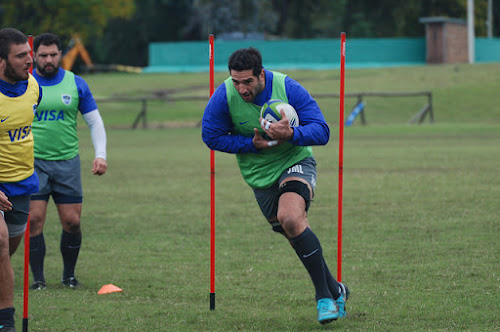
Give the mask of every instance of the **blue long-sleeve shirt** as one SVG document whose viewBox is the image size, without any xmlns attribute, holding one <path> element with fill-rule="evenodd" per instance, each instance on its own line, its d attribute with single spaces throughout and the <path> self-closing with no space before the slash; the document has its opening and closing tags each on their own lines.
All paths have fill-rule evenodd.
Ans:
<svg viewBox="0 0 500 332">
<path fill-rule="evenodd" d="M 205 109 L 202 121 L 202 138 L 206 145 L 211 149 L 225 152 L 238 154 L 247 153 L 257 153 L 259 150 L 255 148 L 252 142 L 252 137 L 248 137 L 241 135 L 232 135 L 233 124 L 227 101 L 225 84 L 221 84 L 216 90 L 210 99 Z M 295 145 L 303 146 L 322 145 L 327 144 L 330 134 L 329 128 L 318 105 L 306 89 L 293 79 L 287 76 L 285 79 L 285 87 L 288 100 L 288 103 L 294 107 L 298 115 L 300 125 L 297 127 L 293 127 L 294 132 L 293 137 L 289 142 Z M 257 95 L 253 103 L 259 106 L 261 106 L 271 98 L 272 90 L 273 73 L 265 69 L 265 89 Z"/>
</svg>

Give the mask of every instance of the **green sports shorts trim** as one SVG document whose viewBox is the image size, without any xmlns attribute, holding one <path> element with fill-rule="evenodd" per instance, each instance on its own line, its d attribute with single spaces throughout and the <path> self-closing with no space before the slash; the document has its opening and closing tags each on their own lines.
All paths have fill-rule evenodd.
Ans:
<svg viewBox="0 0 500 332">
<path fill-rule="evenodd" d="M 81 179 L 81 174 L 80 157 L 78 155 L 71 159 L 52 161 L 44 160 L 35 158 L 35 168 L 40 182 L 39 191 L 31 196 L 31 200 L 43 200 L 48 201 L 51 194 L 56 204 L 81 203 L 83 198 L 83 193 Z"/>
<path fill-rule="evenodd" d="M 313 156 L 306 158 L 294 165 L 284 171 L 277 182 L 270 187 L 265 189 L 257 189 L 253 188 L 254 194 L 258 204 L 263 214 L 267 220 L 273 220 L 277 217 L 278 202 L 280 194 L 279 188 L 279 184 L 289 177 L 298 177 L 307 181 L 310 185 L 313 191 L 313 196 L 315 191 L 317 174 L 316 169 L 317 164 Z"/>
</svg>

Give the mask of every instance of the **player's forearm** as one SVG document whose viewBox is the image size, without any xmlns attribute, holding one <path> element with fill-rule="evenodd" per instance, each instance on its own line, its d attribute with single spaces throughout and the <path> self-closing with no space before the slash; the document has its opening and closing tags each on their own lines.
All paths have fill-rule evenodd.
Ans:
<svg viewBox="0 0 500 332">
<path fill-rule="evenodd" d="M 243 153 L 254 153 L 259 151 L 253 146 L 252 139 L 253 138 L 240 135 L 232 135 L 226 134 L 218 135 L 210 134 L 205 131 L 202 134 L 203 141 L 210 149 L 228 153 L 240 154 Z"/>
<path fill-rule="evenodd" d="M 93 142 L 95 153 L 95 158 L 99 158 L 106 159 L 106 145 L 107 141 L 105 129 L 103 121 L 98 110 L 97 109 L 93 111 L 83 114 L 83 117 L 90 129 L 92 142 Z"/>
<path fill-rule="evenodd" d="M 330 131 L 328 125 L 325 123 L 311 123 L 306 125 L 294 128 L 294 133 L 293 137 L 290 141 L 292 144 L 302 146 L 325 145 L 329 142 Z"/>
</svg>

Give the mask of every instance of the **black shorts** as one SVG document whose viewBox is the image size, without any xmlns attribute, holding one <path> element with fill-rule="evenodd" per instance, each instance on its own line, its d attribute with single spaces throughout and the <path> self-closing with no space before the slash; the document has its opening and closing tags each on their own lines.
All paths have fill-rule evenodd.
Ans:
<svg viewBox="0 0 500 332">
<path fill-rule="evenodd" d="M 284 171 L 278 181 L 268 188 L 262 189 L 253 189 L 256 200 L 263 214 L 268 221 L 277 218 L 278 203 L 280 195 L 279 186 L 287 177 L 299 177 L 307 181 L 310 185 L 314 195 L 314 191 L 316 186 L 316 179 L 317 175 L 316 168 L 317 164 L 313 156 L 306 158 Z"/>
<path fill-rule="evenodd" d="M 73 158 L 68 160 L 46 161 L 48 160 L 35 159 L 35 169 L 38 175 L 40 184 L 39 191 L 31 196 L 31 200 L 43 200 L 48 201 L 51 194 L 56 204 L 75 203 L 82 203 L 83 193 L 81 181 L 81 171 L 79 154 Z"/>
<path fill-rule="evenodd" d="M 4 219 L 7 225 L 9 233 L 10 238 L 19 236 L 23 234 L 26 228 L 29 213 L 30 199 L 30 195 L 26 196 L 17 196 L 9 197 L 9 200 L 12 204 L 12 210 L 8 211 L 4 211 Z"/>
</svg>

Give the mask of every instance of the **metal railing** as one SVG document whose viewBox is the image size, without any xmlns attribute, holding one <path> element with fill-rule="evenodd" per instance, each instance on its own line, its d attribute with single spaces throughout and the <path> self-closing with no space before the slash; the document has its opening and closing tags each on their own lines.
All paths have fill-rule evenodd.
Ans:
<svg viewBox="0 0 500 332">
<path fill-rule="evenodd" d="M 363 99 L 365 97 L 408 97 L 423 96 L 427 97 L 427 104 L 416 113 L 409 121 L 409 123 L 414 123 L 418 121 L 419 124 L 423 123 L 427 115 L 429 115 L 429 122 L 434 124 L 434 118 L 432 102 L 432 92 L 428 91 L 419 91 L 415 92 L 365 92 L 345 93 L 345 97 L 357 98 L 357 104 L 353 107 L 353 111 L 361 105 L 361 109 L 359 113 L 361 119 L 361 123 L 365 125 L 367 124 L 365 115 Z M 316 94 L 312 96 L 315 98 L 326 98 L 339 97 L 339 93 L 330 93 L 328 94 Z"/>
<path fill-rule="evenodd" d="M 204 100 L 208 101 L 208 98 L 203 96 L 195 96 L 173 97 L 166 95 L 162 96 L 156 96 L 134 97 L 119 97 L 99 98 L 95 98 L 96 103 L 109 102 L 140 102 L 141 106 L 140 110 L 132 124 L 131 129 L 136 129 L 139 125 L 139 123 L 142 123 L 142 128 L 147 130 L 147 105 L 148 101 L 163 101 L 168 102 L 183 101 Z"/>
</svg>

